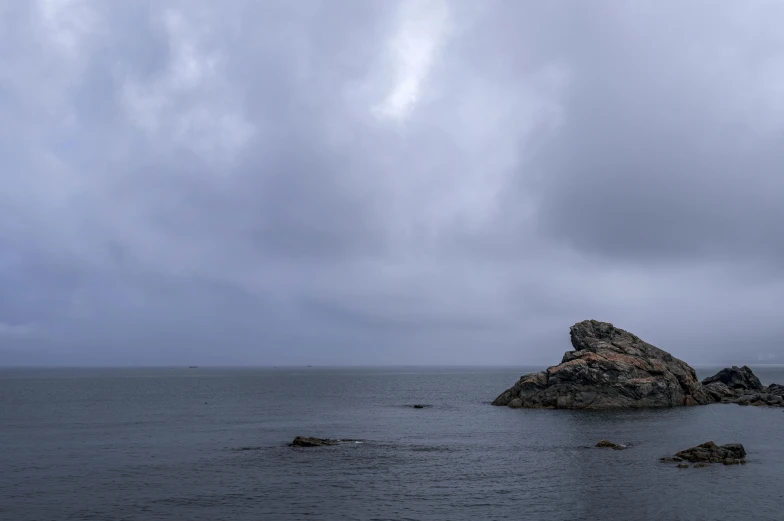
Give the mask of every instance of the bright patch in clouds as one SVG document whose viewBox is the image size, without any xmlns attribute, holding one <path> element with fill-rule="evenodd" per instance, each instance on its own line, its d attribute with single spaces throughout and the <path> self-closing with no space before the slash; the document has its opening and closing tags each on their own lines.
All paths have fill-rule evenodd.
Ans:
<svg viewBox="0 0 784 521">
<path fill-rule="evenodd" d="M 413 109 L 420 97 L 423 84 L 444 41 L 449 24 L 449 8 L 444 0 L 409 0 L 401 6 L 399 16 L 399 27 L 388 43 L 388 49 L 394 72 L 394 81 L 391 89 L 381 103 L 372 109 L 379 116 L 396 120 L 405 120 Z"/>
<path fill-rule="evenodd" d="M 40 0 L 38 4 L 40 12 L 48 30 L 49 39 L 64 53 L 72 55 L 79 51 L 79 46 L 84 35 L 95 26 L 95 14 L 90 8 L 87 0 Z"/>
</svg>

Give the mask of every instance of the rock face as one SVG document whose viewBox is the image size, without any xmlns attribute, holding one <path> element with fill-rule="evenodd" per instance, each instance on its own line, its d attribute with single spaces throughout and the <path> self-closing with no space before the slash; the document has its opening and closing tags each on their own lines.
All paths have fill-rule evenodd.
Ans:
<svg viewBox="0 0 784 521">
<path fill-rule="evenodd" d="M 744 463 L 745 461 L 746 452 L 743 445 L 737 443 L 718 446 L 713 441 L 709 441 L 700 445 L 676 453 L 675 457 L 691 462 L 710 463 L 723 463 L 727 464 Z"/>
<path fill-rule="evenodd" d="M 525 375 L 511 388 L 502 393 L 493 401 L 493 405 L 505 405 L 515 407 L 590 409 L 667 407 L 713 403 L 717 400 L 697 379 L 694 369 L 668 353 L 609 323 L 591 320 L 577 323 L 570 328 L 571 343 L 575 350 L 564 354 L 561 364 L 549 368 L 545 371 Z"/>
</svg>

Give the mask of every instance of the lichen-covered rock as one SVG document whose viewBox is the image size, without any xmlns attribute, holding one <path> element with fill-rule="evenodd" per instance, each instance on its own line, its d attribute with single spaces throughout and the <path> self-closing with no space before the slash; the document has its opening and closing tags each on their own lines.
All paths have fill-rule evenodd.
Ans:
<svg viewBox="0 0 784 521">
<path fill-rule="evenodd" d="M 507 405 L 518 399 L 522 407 L 607 409 L 618 408 L 667 407 L 712 403 L 717 400 L 700 384 L 693 368 L 670 354 L 609 323 L 590 320 L 577 323 L 570 328 L 571 343 L 575 350 L 565 353 L 561 363 L 544 371 L 525 375 L 511 388 L 505 391 L 494 400 L 493 405 Z"/>
</svg>

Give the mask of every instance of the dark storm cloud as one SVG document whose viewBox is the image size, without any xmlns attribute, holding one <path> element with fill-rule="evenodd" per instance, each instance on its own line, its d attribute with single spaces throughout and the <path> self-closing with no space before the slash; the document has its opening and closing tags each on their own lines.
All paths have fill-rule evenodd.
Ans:
<svg viewBox="0 0 784 521">
<path fill-rule="evenodd" d="M 568 325 L 584 318 L 608 319 L 694 362 L 775 360 L 782 354 L 777 310 L 784 304 L 779 223 L 784 222 L 781 139 L 784 134 L 784 59 L 776 4 L 654 3 L 366 2 L 97 2 L 86 0 L 11 3 L 0 18 L 0 147 L 3 159 L 0 189 L 0 346 L 8 363 L 257 363 L 549 363 L 568 348 Z"/>
</svg>

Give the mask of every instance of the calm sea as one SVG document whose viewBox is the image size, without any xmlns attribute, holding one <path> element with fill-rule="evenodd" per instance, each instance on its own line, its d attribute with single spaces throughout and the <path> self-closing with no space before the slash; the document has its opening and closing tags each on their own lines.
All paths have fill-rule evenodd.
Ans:
<svg viewBox="0 0 784 521">
<path fill-rule="evenodd" d="M 450 520 L 538 519 L 557 520 L 784 520 L 784 409 L 715 405 L 702 407 L 620 412 L 517 410 L 489 406 L 488 402 L 532 368 L 293 368 L 275 369 L 0 369 L 0 519 L 9 521 L 88 520 Z M 708 440 L 743 443 L 748 451 L 748 465 L 685 470 L 659 462 L 658 458 Z M 359 439 L 364 441 L 320 449 L 295 449 L 285 446 L 295 435 Z M 763 383 L 784 382 L 784 367 L 753 367 Z M 631 445 L 627 451 L 612 451 L 591 448 L 602 437 Z M 406 404 L 429 403 L 431 408 L 412 409 Z M 698 368 L 701 378 L 717 368 Z"/>
</svg>

